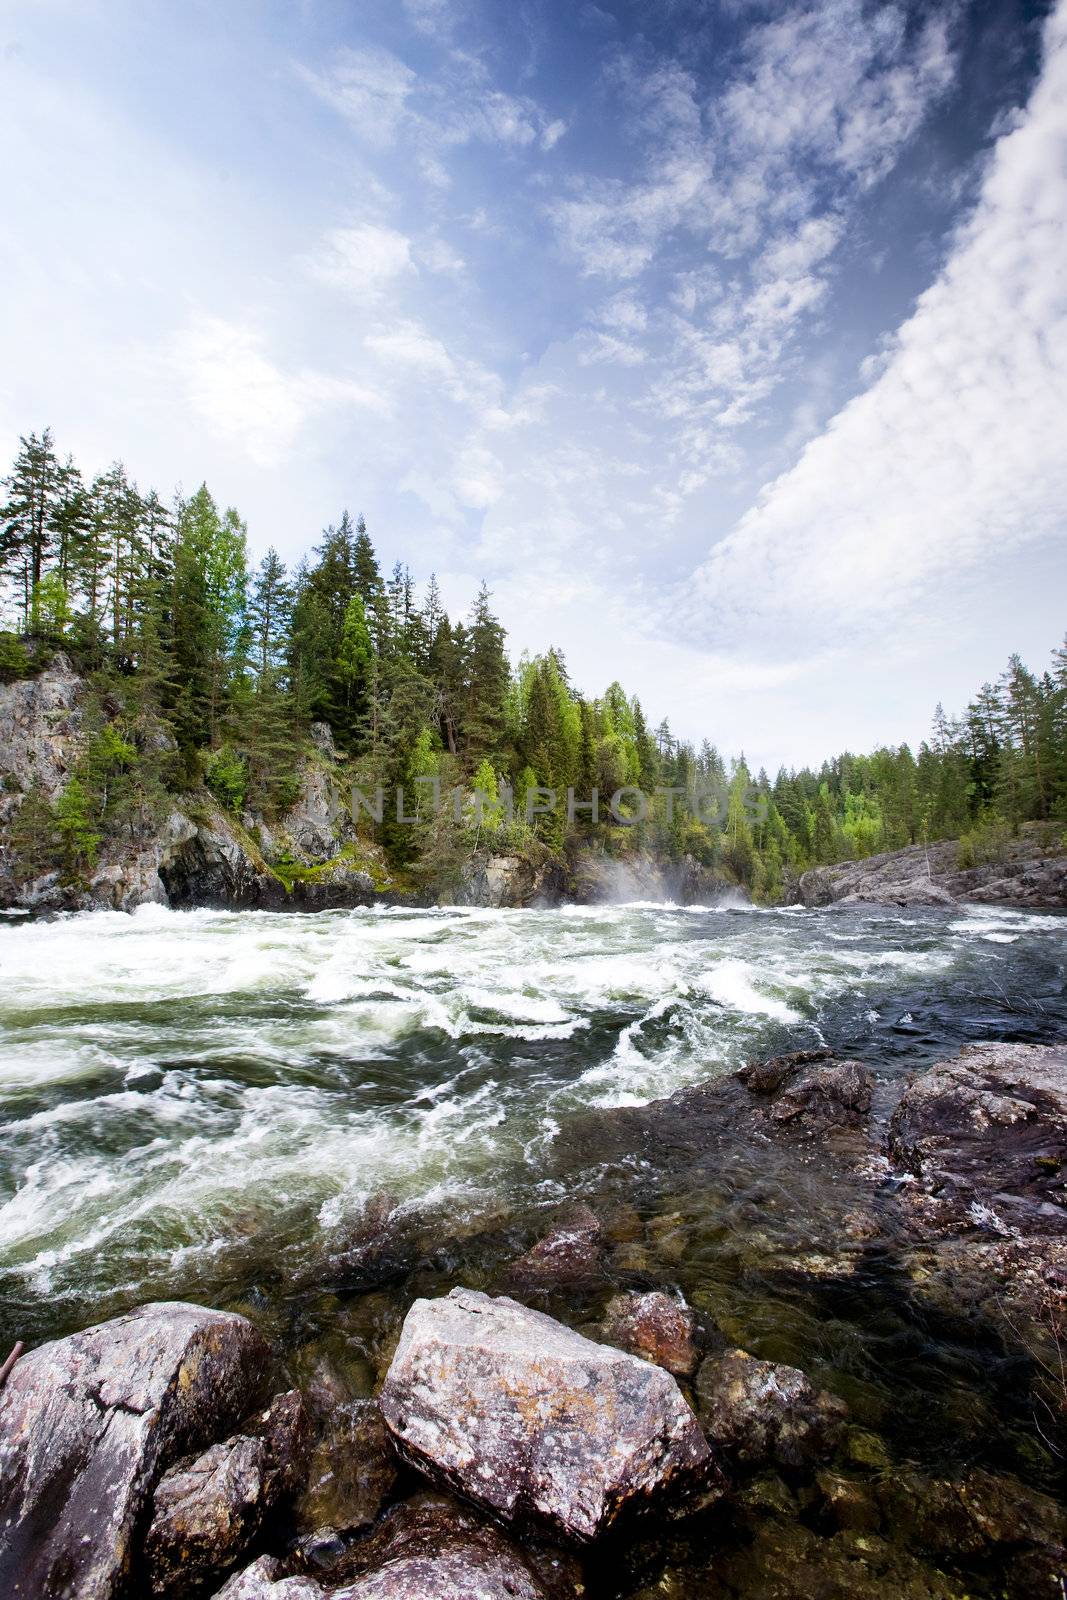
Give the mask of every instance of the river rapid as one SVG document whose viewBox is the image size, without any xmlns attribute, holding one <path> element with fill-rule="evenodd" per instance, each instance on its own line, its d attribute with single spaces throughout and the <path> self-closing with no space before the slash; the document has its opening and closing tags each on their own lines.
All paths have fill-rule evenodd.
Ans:
<svg viewBox="0 0 1067 1600">
<path fill-rule="evenodd" d="M 766 1054 L 823 1043 L 863 1058 L 884 1082 L 979 1038 L 1053 1039 L 1067 1031 L 1067 920 L 1006 910 L 766 910 L 639 903 L 536 910 L 360 910 L 301 915 L 144 909 L 132 916 L 98 913 L 38 923 L 0 922 L 0 1278 L 4 1337 L 41 1337 L 150 1296 L 237 1299 L 280 1249 L 315 1251 L 344 1234 L 374 1197 L 464 1217 L 564 1192 L 550 1177 L 553 1140 L 569 1117 L 596 1107 L 643 1103 Z"/>
</svg>

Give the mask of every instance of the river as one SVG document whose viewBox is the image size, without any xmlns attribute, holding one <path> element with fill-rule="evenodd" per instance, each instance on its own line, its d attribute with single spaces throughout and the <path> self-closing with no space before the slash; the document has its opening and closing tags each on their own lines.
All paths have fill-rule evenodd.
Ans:
<svg viewBox="0 0 1067 1600">
<path fill-rule="evenodd" d="M 983 908 L 939 910 L 696 908 L 644 903 L 535 910 L 362 910 L 304 915 L 144 909 L 132 916 L 96 913 L 37 923 L 0 922 L 0 1282 L 4 1337 L 41 1337 L 153 1295 L 234 1300 L 262 1276 L 262 1262 L 343 1234 L 373 1195 L 463 1216 L 554 1192 L 548 1172 L 554 1135 L 570 1115 L 595 1107 L 642 1103 L 760 1056 L 823 1042 L 865 1060 L 885 1082 L 977 1038 L 1054 1039 L 1067 1029 L 1067 924 L 1061 917 Z"/>
</svg>

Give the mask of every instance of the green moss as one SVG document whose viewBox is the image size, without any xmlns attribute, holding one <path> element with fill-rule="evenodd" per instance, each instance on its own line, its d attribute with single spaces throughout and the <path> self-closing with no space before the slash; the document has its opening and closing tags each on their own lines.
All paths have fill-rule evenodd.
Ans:
<svg viewBox="0 0 1067 1600">
<path fill-rule="evenodd" d="M 322 863 L 307 865 L 287 856 L 280 857 L 269 869 L 290 893 L 296 884 L 315 883 L 328 877 L 339 868 L 366 873 L 370 878 L 375 892 L 379 894 L 390 892 L 401 894 L 411 893 L 411 888 L 399 873 L 386 874 L 378 858 L 362 851 L 357 843 L 345 846 L 338 855 Z"/>
</svg>

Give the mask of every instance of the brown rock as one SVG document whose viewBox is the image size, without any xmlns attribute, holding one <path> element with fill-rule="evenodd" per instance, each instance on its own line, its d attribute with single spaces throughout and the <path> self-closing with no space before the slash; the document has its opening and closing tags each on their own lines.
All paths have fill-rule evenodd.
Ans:
<svg viewBox="0 0 1067 1600">
<path fill-rule="evenodd" d="M 756 1359 L 740 1349 L 706 1360 L 699 1372 L 696 1385 L 702 1423 L 709 1440 L 742 1465 L 755 1468 L 772 1462 L 789 1468 L 810 1465 L 831 1454 L 839 1438 L 848 1411 L 843 1402 L 815 1388 L 801 1371 L 792 1367 Z"/>
<path fill-rule="evenodd" d="M 616 1296 L 607 1306 L 602 1334 L 606 1341 L 664 1368 L 676 1377 L 689 1378 L 696 1370 L 699 1360 L 696 1338 L 697 1325 L 695 1316 L 684 1304 L 661 1291 L 642 1294 L 633 1293 Z"/>
</svg>

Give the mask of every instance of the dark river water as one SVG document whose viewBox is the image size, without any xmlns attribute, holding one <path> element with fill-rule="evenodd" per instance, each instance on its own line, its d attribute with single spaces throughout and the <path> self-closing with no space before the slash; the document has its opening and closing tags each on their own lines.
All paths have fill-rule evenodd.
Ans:
<svg viewBox="0 0 1067 1600">
<path fill-rule="evenodd" d="M 500 1261 L 530 1238 L 529 1219 L 580 1193 L 608 1198 L 616 1283 L 668 1284 L 754 1353 L 796 1362 L 847 1399 L 857 1419 L 924 1464 L 986 1463 L 1048 1487 L 1053 1467 L 1017 1394 L 1015 1369 L 989 1341 L 915 1309 L 891 1274 L 843 1285 L 832 1270 L 819 1277 L 826 1198 L 818 1165 L 785 1173 L 751 1151 L 694 1185 L 623 1160 L 559 1163 L 572 1120 L 603 1107 L 638 1106 L 762 1056 L 824 1043 L 872 1067 L 885 1103 L 897 1078 L 978 1039 L 1050 1041 L 1067 1037 L 1067 919 L 993 908 L 774 910 L 631 904 L 537 910 L 362 910 L 301 916 L 203 911 L 84 915 L 48 922 L 0 921 L 0 1346 L 66 1332 L 148 1298 L 182 1297 L 248 1311 L 288 1350 L 298 1379 L 332 1363 L 354 1392 L 366 1392 L 409 1299 L 462 1282 L 492 1289 Z M 402 1262 L 344 1253 L 386 1215 L 425 1232 Z M 581 1325 L 598 1314 L 597 1304 L 562 1303 L 552 1309 Z"/>
</svg>

